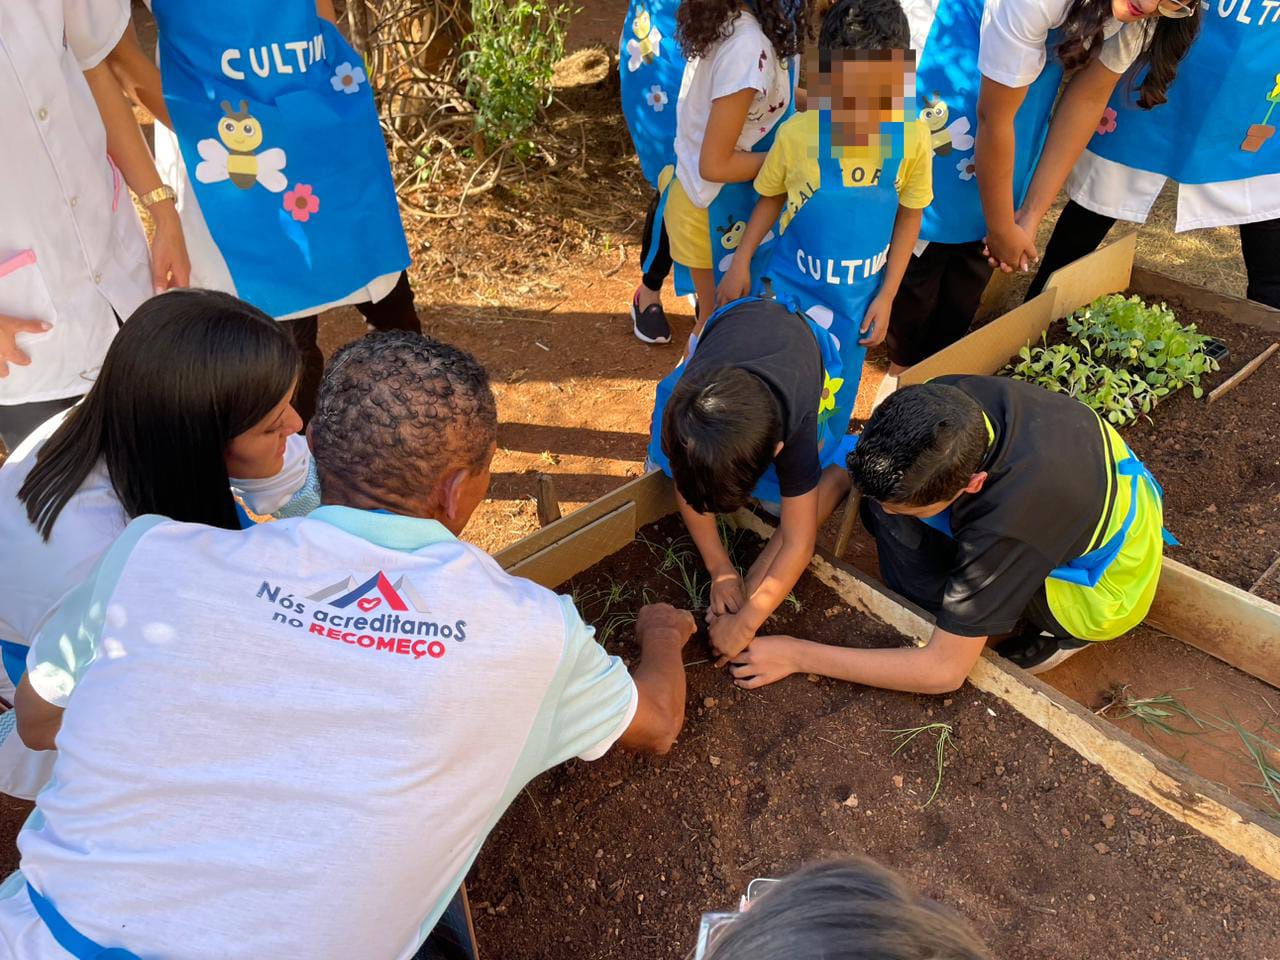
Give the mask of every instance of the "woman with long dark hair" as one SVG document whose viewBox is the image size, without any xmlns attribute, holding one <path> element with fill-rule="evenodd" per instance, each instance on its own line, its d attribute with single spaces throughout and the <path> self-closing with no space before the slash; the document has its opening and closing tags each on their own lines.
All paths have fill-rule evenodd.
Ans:
<svg viewBox="0 0 1280 960">
<path fill-rule="evenodd" d="M 1179 64 L 1197 34 L 1201 18 L 1196 0 L 951 0 L 940 0 L 920 57 L 917 78 L 918 107 L 931 128 L 934 151 L 934 203 L 925 211 L 920 238 L 928 245 L 913 258 L 894 304 L 887 340 L 894 375 L 962 337 L 970 326 L 993 268 L 1027 271 L 1037 261 L 1036 230 L 1102 117 L 1109 97 L 1123 76 L 1143 76 L 1137 87 L 1137 106 L 1147 110 L 1164 103 Z"/>
<path fill-rule="evenodd" d="M 308 477 L 304 438 L 295 435 L 301 423 L 291 404 L 301 361 L 290 335 L 261 311 L 225 293 L 180 289 L 143 302 L 109 347 L 98 379 L 80 404 L 44 423 L 0 468 L 0 640 L 5 670 L 0 673 L 0 694 L 9 696 L 25 668 L 25 650 L 38 627 L 65 594 L 84 579 L 119 532 L 136 516 L 151 514 L 236 530 L 247 522 L 232 493 L 232 486 L 265 486 L 264 495 L 248 505 L 262 514 L 278 508 Z M 9 752 L 20 747 L 12 736 L 0 746 L 0 790 L 32 796 L 46 776 Z"/>
<path fill-rule="evenodd" d="M 1156 111 L 1144 111 L 1126 85 L 1117 90 L 1066 185 L 1071 200 L 1059 216 L 1029 296 L 1039 295 L 1053 271 L 1097 248 L 1117 220 L 1145 223 L 1158 196 L 1170 180 L 1177 186 L 1176 232 L 1237 226 L 1247 279 L 1246 298 L 1280 309 L 1280 139 L 1274 135 L 1280 122 L 1280 60 L 1273 53 L 1280 36 L 1273 20 L 1245 15 L 1246 6 L 1227 1 L 1204 8 L 1202 32 L 1168 90 L 1168 102 Z"/>
</svg>

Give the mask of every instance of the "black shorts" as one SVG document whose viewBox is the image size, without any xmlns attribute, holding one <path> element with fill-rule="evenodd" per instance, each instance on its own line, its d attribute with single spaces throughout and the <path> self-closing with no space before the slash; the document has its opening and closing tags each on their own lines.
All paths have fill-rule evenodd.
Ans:
<svg viewBox="0 0 1280 960">
<path fill-rule="evenodd" d="M 886 345 L 891 362 L 906 367 L 914 365 L 962 338 L 967 333 L 980 305 L 982 296 L 992 274 L 980 240 L 961 244 L 930 243 L 920 256 L 912 256 L 893 305 Z"/>
</svg>

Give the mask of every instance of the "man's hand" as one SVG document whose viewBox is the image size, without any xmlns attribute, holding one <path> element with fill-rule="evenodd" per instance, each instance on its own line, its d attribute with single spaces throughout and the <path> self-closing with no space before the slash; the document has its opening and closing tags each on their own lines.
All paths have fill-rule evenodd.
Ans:
<svg viewBox="0 0 1280 960">
<path fill-rule="evenodd" d="M 750 293 L 751 282 L 750 265 L 750 258 L 735 256 L 717 288 L 716 306 L 720 307 L 728 303 L 746 296 Z"/>
<path fill-rule="evenodd" d="M 736 613 L 745 603 L 746 595 L 743 579 L 736 570 L 731 566 L 712 575 L 710 594 L 710 605 L 708 621 L 723 615 Z"/>
<path fill-rule="evenodd" d="M 1015 269 L 1021 272 L 1026 272 L 1040 259 L 1034 240 L 1034 236 L 1029 234 L 1016 220 L 991 231 L 985 239 L 985 252 L 991 266 L 996 267 L 1007 273 L 1012 273 Z"/>
<path fill-rule="evenodd" d="M 732 659 L 730 671 L 736 685 L 745 689 L 752 689 L 778 681 L 799 670 L 796 655 L 801 642 L 790 636 L 757 636 L 746 649 Z"/>
<path fill-rule="evenodd" d="M 8 377 L 10 366 L 26 366 L 30 364 L 30 357 L 17 346 L 16 335 L 20 333 L 30 333 L 37 334 L 46 332 L 51 329 L 51 325 L 42 321 L 23 319 L 0 314 L 0 378 Z"/>
<path fill-rule="evenodd" d="M 151 245 L 152 274 L 154 291 L 160 293 L 173 288 L 189 286 L 191 267 L 179 217 L 172 201 L 165 200 L 150 207 L 155 223 L 155 229 Z"/>
<path fill-rule="evenodd" d="M 885 338 L 890 320 L 893 297 L 887 296 L 883 290 L 870 303 L 864 316 L 860 331 L 862 336 L 858 341 L 860 345 L 869 346 L 879 345 Z"/>
<path fill-rule="evenodd" d="M 635 631 L 637 643 L 644 650 L 649 644 L 660 643 L 675 643 L 679 649 L 683 647 L 696 630 L 696 624 L 692 615 L 687 611 L 677 609 L 669 604 L 659 603 L 647 605 L 641 608 L 637 616 Z"/>
</svg>

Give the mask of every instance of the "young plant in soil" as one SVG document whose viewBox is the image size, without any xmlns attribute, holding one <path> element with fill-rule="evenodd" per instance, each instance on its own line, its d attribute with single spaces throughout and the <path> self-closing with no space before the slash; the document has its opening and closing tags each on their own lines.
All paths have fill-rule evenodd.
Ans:
<svg viewBox="0 0 1280 960">
<path fill-rule="evenodd" d="M 1146 729 L 1169 737 L 1194 736 L 1209 733 L 1234 733 L 1240 740 L 1241 750 L 1229 750 L 1217 744 L 1211 744 L 1223 752 L 1234 756 L 1257 769 L 1262 782 L 1242 782 L 1241 785 L 1262 791 L 1273 809 L 1272 816 L 1280 816 L 1280 745 L 1249 729 L 1229 715 L 1226 719 L 1215 716 L 1199 716 L 1188 707 L 1175 695 L 1191 688 L 1147 697 L 1133 697 L 1127 684 L 1113 691 L 1109 702 L 1096 711 L 1097 715 L 1113 720 L 1138 719 Z M 1181 719 L 1195 725 L 1193 730 L 1180 724 Z M 1280 731 L 1265 724 L 1264 729 Z"/>
<path fill-rule="evenodd" d="M 929 797 L 922 806 L 922 808 L 930 805 L 938 794 L 943 782 L 947 750 L 958 749 L 952 736 L 952 727 L 949 723 L 936 722 L 913 728 L 890 730 L 898 744 L 891 755 L 895 756 L 913 740 L 922 734 L 935 736 L 936 764 L 936 774 L 934 787 Z"/>
<path fill-rule="evenodd" d="M 1178 699 L 1176 694 L 1189 688 L 1145 698 L 1138 698 L 1129 693 L 1130 686 L 1125 684 L 1112 692 L 1109 702 L 1096 711 L 1097 715 L 1113 720 L 1138 719 L 1143 725 L 1167 736 L 1198 735 L 1211 727 L 1207 722 L 1195 714 Z M 1194 730 L 1175 725 L 1175 718 L 1186 719 L 1196 726 Z"/>
<path fill-rule="evenodd" d="M 1005 367 L 1002 373 L 1080 399 L 1116 426 L 1125 425 L 1150 412 L 1160 400 L 1189 385 L 1195 397 L 1202 397 L 1201 376 L 1218 370 L 1218 363 L 1204 351 L 1211 338 L 1196 331 L 1195 325 L 1181 325 L 1166 304 L 1147 305 L 1137 297 L 1107 295 L 1076 312 L 1066 322 L 1072 342 L 1049 345 L 1044 337 L 1040 346 L 1020 348 L 1017 359 Z"/>
</svg>

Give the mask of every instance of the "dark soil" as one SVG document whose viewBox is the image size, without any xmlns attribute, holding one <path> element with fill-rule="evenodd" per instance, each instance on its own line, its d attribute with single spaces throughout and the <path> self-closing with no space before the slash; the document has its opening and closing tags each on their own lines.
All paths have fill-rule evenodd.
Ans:
<svg viewBox="0 0 1280 960">
<path fill-rule="evenodd" d="M 1274 908 L 1280 886 L 1199 834 L 1158 812 L 999 701 L 966 687 L 948 699 L 895 694 L 800 675 L 748 694 L 711 666 L 704 643 L 696 637 L 687 648 L 689 704 L 686 730 L 668 758 L 648 759 L 615 751 L 596 763 L 571 762 L 537 779 L 516 801 L 490 837 L 469 882 L 482 951 L 502 960 L 684 957 L 693 944 L 700 913 L 734 905 L 752 877 L 783 875 L 816 858 L 863 852 L 902 871 L 928 894 L 963 911 L 1000 959 L 1276 957 L 1280 952 L 1280 920 Z M 611 629 L 606 646 L 628 658 L 635 654 L 625 616 L 642 596 L 690 605 L 686 591 L 660 570 L 660 552 L 684 531 L 670 518 L 571 583 L 588 617 Z M 861 647 L 904 642 L 888 628 L 854 613 L 823 585 L 806 576 L 795 592 L 799 610 L 788 604 L 768 628 Z M 956 738 L 936 800 L 926 805 L 936 778 L 935 740 L 925 733 L 894 755 L 894 731 L 934 722 L 950 723 Z"/>
</svg>

